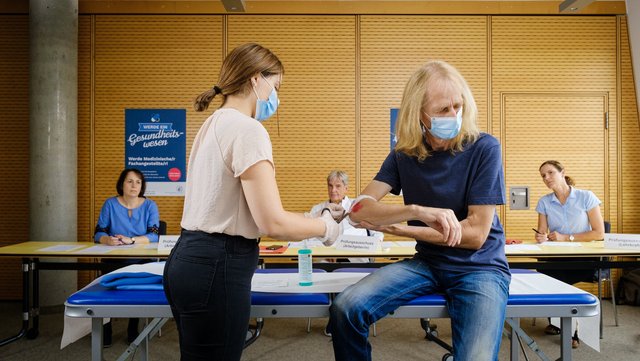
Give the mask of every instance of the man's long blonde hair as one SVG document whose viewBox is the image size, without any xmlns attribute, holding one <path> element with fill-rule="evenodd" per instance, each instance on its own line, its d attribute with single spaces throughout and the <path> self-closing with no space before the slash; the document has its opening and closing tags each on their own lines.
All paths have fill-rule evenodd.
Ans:
<svg viewBox="0 0 640 361">
<path fill-rule="evenodd" d="M 443 61 L 430 61 L 416 71 L 410 78 L 405 87 L 396 124 L 396 133 L 397 141 L 395 150 L 417 158 L 421 162 L 429 156 L 429 152 L 424 143 L 421 120 L 424 115 L 424 106 L 429 96 L 428 92 L 430 87 L 435 85 L 439 82 L 447 82 L 455 89 L 460 91 L 463 101 L 463 107 L 462 122 L 460 132 L 452 141 L 452 151 L 462 151 L 464 143 L 472 143 L 476 141 L 480 134 L 477 124 L 477 106 L 467 82 L 454 67 Z"/>
</svg>

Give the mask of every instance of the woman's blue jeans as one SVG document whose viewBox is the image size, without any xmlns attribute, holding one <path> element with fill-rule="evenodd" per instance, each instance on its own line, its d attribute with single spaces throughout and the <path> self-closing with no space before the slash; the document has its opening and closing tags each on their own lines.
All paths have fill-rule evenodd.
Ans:
<svg viewBox="0 0 640 361">
<path fill-rule="evenodd" d="M 337 296 L 330 310 L 330 319 L 328 328 L 332 335 L 335 359 L 339 361 L 371 360 L 371 346 L 367 339 L 370 325 L 405 303 L 419 296 L 438 292 L 445 294 L 448 310 L 451 320 L 453 352 L 455 361 L 490 361 L 497 360 L 501 339 L 509 288 L 510 276 L 499 271 L 452 272 L 433 269 L 423 261 L 415 258 L 385 266 L 348 288 Z"/>
<path fill-rule="evenodd" d="M 259 249 L 257 240 L 242 237 L 183 230 L 179 240 L 168 258 L 164 272 L 164 289 L 172 311 L 179 334 L 181 360 L 240 360 L 248 328 L 251 305 L 251 280 L 257 266 Z"/>
</svg>

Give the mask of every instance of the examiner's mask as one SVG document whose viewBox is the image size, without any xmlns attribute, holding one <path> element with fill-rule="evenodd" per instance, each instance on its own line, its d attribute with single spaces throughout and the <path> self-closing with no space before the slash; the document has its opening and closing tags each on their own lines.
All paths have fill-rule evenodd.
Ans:
<svg viewBox="0 0 640 361">
<path fill-rule="evenodd" d="M 256 103 L 255 119 L 262 122 L 266 120 L 273 115 L 276 111 L 279 104 L 279 101 L 275 87 L 272 86 L 272 90 L 267 100 L 261 100 L 254 85 L 253 89 L 255 94 L 257 98 Z M 261 74 L 264 80 L 270 85 L 269 81 Z"/>
</svg>

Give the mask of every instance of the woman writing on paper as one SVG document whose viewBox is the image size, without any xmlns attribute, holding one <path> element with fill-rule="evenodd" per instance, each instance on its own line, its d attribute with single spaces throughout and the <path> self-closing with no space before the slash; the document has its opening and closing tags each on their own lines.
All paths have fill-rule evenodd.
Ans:
<svg viewBox="0 0 640 361">
<path fill-rule="evenodd" d="M 603 239 L 604 235 L 604 223 L 600 208 L 601 202 L 593 192 L 575 188 L 573 179 L 566 175 L 564 166 L 560 162 L 553 160 L 547 160 L 538 168 L 543 181 L 547 187 L 553 191 L 540 199 L 536 208 L 538 215 L 538 225 L 535 238 L 538 243 L 547 242 L 579 242 Z M 586 281 L 591 283 L 593 276 L 593 269 L 586 269 L 582 270 L 541 270 L 540 272 L 569 284 Z M 560 330 L 550 323 L 544 331 L 548 334 L 559 334 Z M 572 347 L 577 348 L 579 344 L 577 329 L 572 339 Z M 581 260 L 576 258 L 555 259 L 560 262 Z"/>
<path fill-rule="evenodd" d="M 94 237 L 94 242 L 111 246 L 123 246 L 143 243 L 158 242 L 159 224 L 159 215 L 158 208 L 155 202 L 145 197 L 146 182 L 143 173 L 137 169 L 125 169 L 121 172 L 116 185 L 118 195 L 107 199 L 102 207 L 95 230 Z M 128 342 L 133 342 L 137 336 L 139 319 L 131 318 L 128 325 Z M 112 343 L 112 323 L 110 322 L 104 325 L 103 340 L 103 347 L 110 347 Z M 102 262 L 119 264 L 123 266 L 134 263 L 142 263 L 147 261 L 138 259 L 130 259 L 128 260 L 106 260 Z"/>
</svg>

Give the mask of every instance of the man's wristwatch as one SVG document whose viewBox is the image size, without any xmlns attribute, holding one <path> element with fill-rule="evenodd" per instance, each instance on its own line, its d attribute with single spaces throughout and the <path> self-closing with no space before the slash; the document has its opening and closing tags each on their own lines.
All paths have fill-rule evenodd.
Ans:
<svg viewBox="0 0 640 361">
<path fill-rule="evenodd" d="M 575 238 L 573 234 L 572 234 L 570 235 L 569 236 L 569 241 L 572 242 L 573 242 Z"/>
<path fill-rule="evenodd" d="M 135 244 L 135 237 L 131 237 L 131 244 Z M 571 236 L 571 240 L 572 238 L 574 236 Z"/>
</svg>

